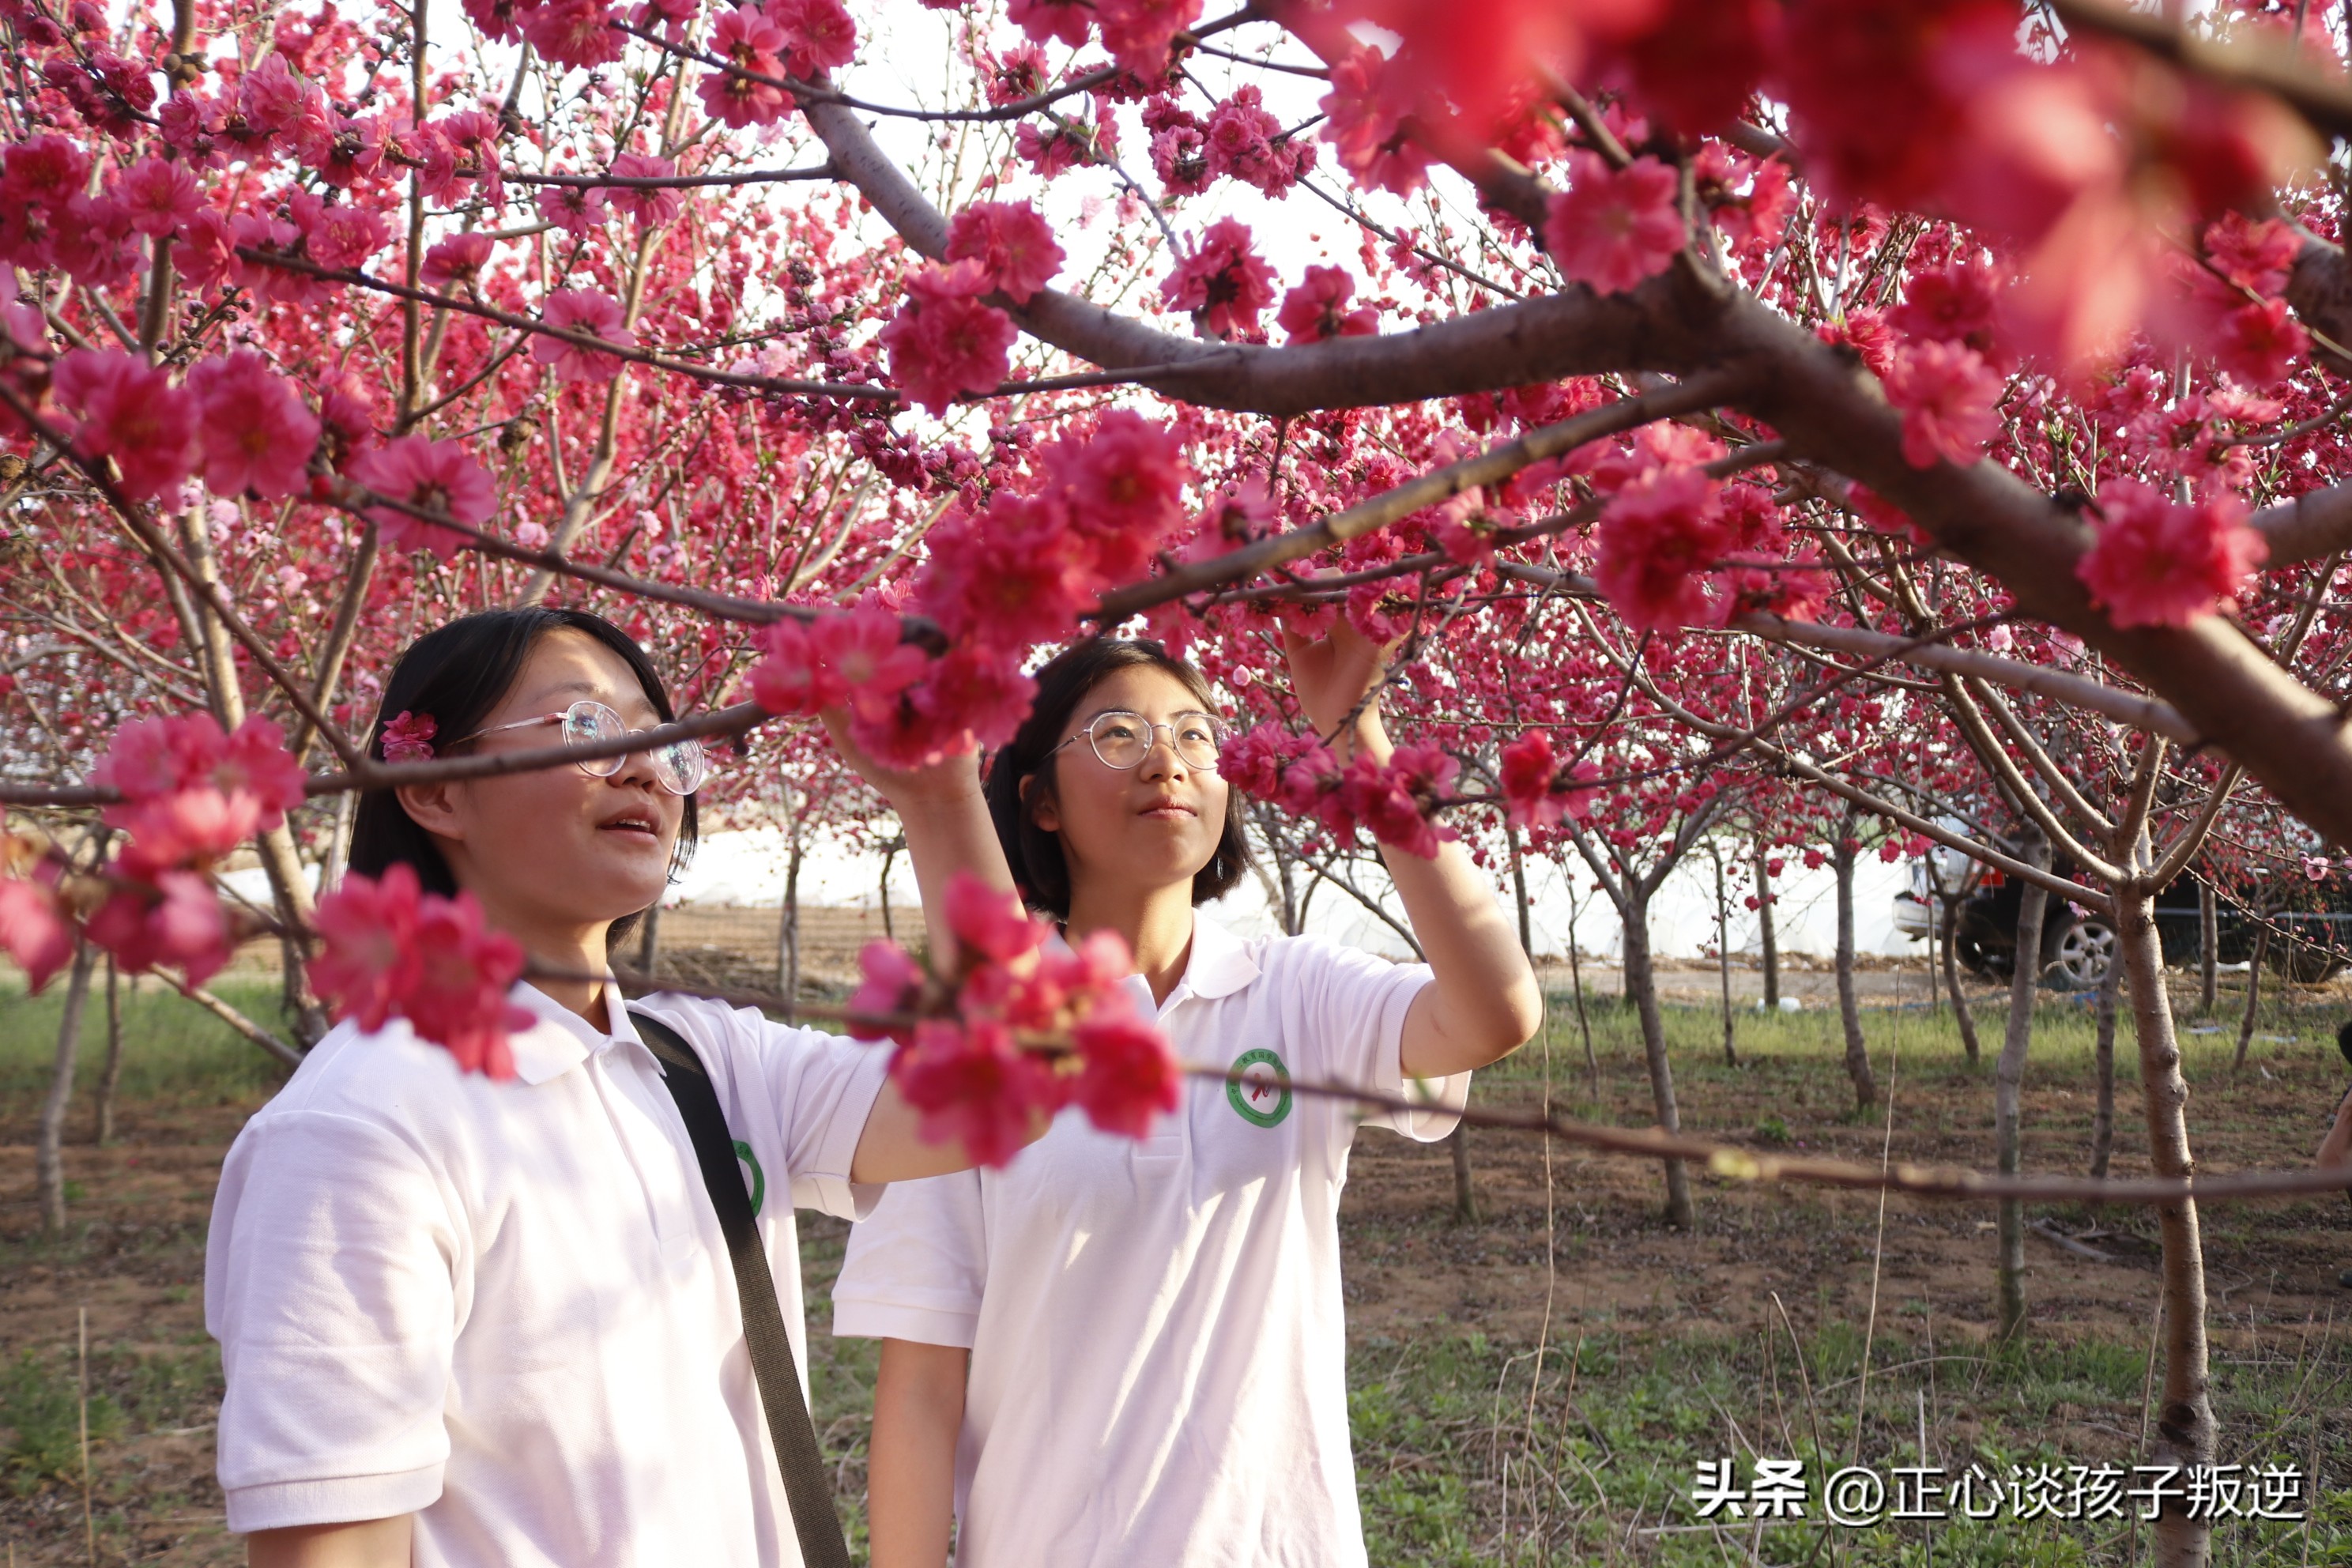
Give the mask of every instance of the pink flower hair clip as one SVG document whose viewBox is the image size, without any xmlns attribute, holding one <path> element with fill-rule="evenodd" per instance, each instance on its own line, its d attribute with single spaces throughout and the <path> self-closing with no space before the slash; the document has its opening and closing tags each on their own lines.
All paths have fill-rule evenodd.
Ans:
<svg viewBox="0 0 2352 1568">
<path fill-rule="evenodd" d="M 404 710 L 385 725 L 382 739 L 383 758 L 389 763 L 431 760 L 436 755 L 432 741 L 436 731 L 436 722 L 430 714 L 414 714 Z"/>
</svg>

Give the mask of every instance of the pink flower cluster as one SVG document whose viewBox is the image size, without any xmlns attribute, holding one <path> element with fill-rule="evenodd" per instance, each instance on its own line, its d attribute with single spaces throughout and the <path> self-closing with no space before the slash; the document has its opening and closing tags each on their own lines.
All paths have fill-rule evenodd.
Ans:
<svg viewBox="0 0 2352 1568">
<path fill-rule="evenodd" d="M 2093 547 L 2076 563 L 2076 575 L 2116 626 L 2184 626 L 2198 616 L 2232 604 L 2247 578 L 2268 554 L 2264 538 L 2247 525 L 2244 503 L 2226 492 L 2192 504 L 2175 503 L 2144 482 L 2123 479 L 2108 480 L 2101 489 L 2098 506 L 2104 517 Z"/>
<path fill-rule="evenodd" d="M 1261 723 L 1228 742 L 1220 754 L 1219 773 L 1234 788 L 1298 815 L 1312 815 L 1340 839 L 1351 838 L 1360 826 L 1376 840 L 1424 858 L 1434 858 L 1442 843 L 1459 835 L 1433 820 L 1433 813 L 1444 805 L 1459 773 L 1459 762 L 1433 744 L 1398 747 L 1385 764 L 1360 754 L 1342 766 L 1329 748 L 1311 734 L 1296 734 L 1275 723 Z"/>
<path fill-rule="evenodd" d="M 440 441 L 411 434 L 364 452 L 348 467 L 349 478 L 376 494 L 478 529 L 488 522 L 495 510 L 496 492 L 489 473 L 456 441 Z M 446 562 L 466 542 L 464 536 L 391 506 L 370 506 L 365 514 L 376 523 L 385 542 L 394 549 L 428 548 Z"/>
<path fill-rule="evenodd" d="M 920 648 L 901 640 L 899 618 L 878 607 L 871 605 L 803 620 L 788 617 L 773 623 L 759 638 L 765 656 L 748 678 L 751 698 L 773 714 L 812 716 L 829 708 L 846 706 L 856 718 L 875 724 L 887 723 L 898 707 L 900 693 L 922 677 L 929 661 Z"/>
<path fill-rule="evenodd" d="M 1379 311 L 1369 304 L 1349 311 L 1348 308 L 1355 289 L 1355 279 L 1343 268 L 1318 265 L 1307 267 L 1303 283 L 1286 292 L 1276 320 L 1293 345 L 1345 336 L 1374 334 L 1378 330 Z"/>
<path fill-rule="evenodd" d="M 395 862 L 380 879 L 352 874 L 320 901 L 315 920 L 322 948 L 308 967 L 311 984 L 331 1005 L 336 1020 L 354 1019 L 362 1030 L 379 1030 L 395 1015 L 407 1019 L 417 1037 L 448 1048 L 461 1069 L 502 1080 L 515 1076 L 508 1035 L 532 1026 L 532 1015 L 507 999 L 524 965 L 524 952 L 513 937 L 487 928 L 478 902 L 462 890 L 452 900 L 424 891 L 412 867 Z"/>
<path fill-rule="evenodd" d="M 543 300 L 542 318 L 547 326 L 590 336 L 623 348 L 635 347 L 635 336 L 624 325 L 625 316 L 619 301 L 601 290 L 578 289 L 553 291 Z M 530 358 L 536 363 L 550 367 L 557 383 L 607 383 L 618 373 L 622 363 L 617 357 L 553 335 L 534 335 Z"/>
<path fill-rule="evenodd" d="M 1250 229 L 1234 218 L 1222 218 L 1205 229 L 1191 251 L 1179 258 L 1175 271 L 1160 284 L 1162 300 L 1171 308 L 1199 316 L 1214 337 L 1230 338 L 1253 332 L 1260 315 L 1275 300 L 1275 275 L 1255 251 Z"/>
<path fill-rule="evenodd" d="M 1544 231 L 1544 243 L 1566 279 L 1587 284 L 1602 294 L 1626 291 L 1668 268 L 1685 243 L 1685 228 L 1678 205 L 1677 171 L 1654 157 L 1639 157 L 1622 170 L 1612 170 L 1600 154 L 1578 150 L 1569 155 L 1570 184 L 1551 198 Z"/>
<path fill-rule="evenodd" d="M 26 876 L 0 875 L 0 947 L 26 973 L 31 991 L 37 995 L 56 972 L 71 960 L 76 944 L 72 918 L 59 892 L 61 868 L 54 858 L 44 856 L 33 861 Z M 0 836 L 0 866 L 18 859 L 20 847 L 29 853 L 33 847 L 10 836 Z"/>
<path fill-rule="evenodd" d="M 88 458 L 113 460 L 125 494 L 142 500 L 162 497 L 201 468 L 208 489 L 224 497 L 253 492 L 265 499 L 280 499 L 302 489 L 322 426 L 287 381 L 272 373 L 259 353 L 243 349 L 194 364 L 184 385 L 173 385 L 168 372 L 126 351 L 76 349 L 60 357 L 53 372 L 52 388 L 59 403 L 79 416 L 74 423 L 76 447 Z"/>
<path fill-rule="evenodd" d="M 1568 816 L 1582 819 L 1591 816 L 1592 790 L 1584 784 L 1599 773 L 1592 763 L 1578 763 L 1572 771 L 1562 767 L 1549 731 L 1531 729 L 1499 750 L 1497 782 L 1506 804 L 1506 817 L 1513 826 L 1539 828 L 1553 826 Z"/>
<path fill-rule="evenodd" d="M 257 834 L 274 828 L 305 798 L 306 775 L 284 747 L 282 731 L 268 719 L 249 717 L 229 734 L 207 713 L 129 721 L 118 729 L 110 751 L 91 774 L 92 783 L 119 790 L 125 800 L 106 808 L 103 819 L 132 836 L 121 864 L 135 874 L 175 867 L 202 868 Z"/>
<path fill-rule="evenodd" d="M 1114 933 L 1099 931 L 1073 949 L 1047 944 L 1053 929 L 1024 912 L 1017 899 L 959 872 L 944 894 L 945 914 L 960 946 L 960 968 L 954 984 L 933 984 L 911 957 L 891 942 L 870 942 L 860 954 L 864 984 L 850 1000 L 852 1035 L 896 1044 L 889 1072 L 904 1098 L 920 1113 L 923 1136 L 937 1142 L 955 1137 L 982 1164 L 1001 1167 L 1023 1146 L 1036 1121 L 1075 1103 L 1103 1131 L 1141 1138 L 1158 1115 L 1177 1109 L 1181 1071 L 1160 1032 L 1139 1014 L 1125 981 L 1134 966 L 1126 944 Z"/>
<path fill-rule="evenodd" d="M 961 395 L 990 394 L 1004 380 L 1016 331 L 1011 318 L 982 299 L 996 286 L 987 263 L 971 257 L 949 263 L 926 265 L 907 278 L 905 301 L 877 339 L 888 355 L 891 377 L 908 398 L 936 415 L 943 415 Z"/>
</svg>

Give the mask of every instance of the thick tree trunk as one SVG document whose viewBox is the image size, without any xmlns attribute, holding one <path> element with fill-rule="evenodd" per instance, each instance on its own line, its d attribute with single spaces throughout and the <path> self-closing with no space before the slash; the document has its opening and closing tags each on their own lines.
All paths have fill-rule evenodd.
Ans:
<svg viewBox="0 0 2352 1568">
<path fill-rule="evenodd" d="M 1995 1100 L 1997 1160 L 1999 1171 L 2009 1175 L 2020 1170 L 2020 1098 L 2041 971 L 2040 950 L 2047 893 L 2038 883 L 2027 883 L 2022 890 L 2017 924 L 2009 1013 L 2003 1047 L 1996 1066 Z M 2021 1202 L 2006 1198 L 1998 1204 L 1998 1258 L 1999 1337 L 2005 1340 L 2019 1334 L 2024 1324 L 2024 1226 Z M 2049 843 L 2039 832 L 2028 826 L 2021 858 L 2037 868 L 2049 865 Z"/>
<path fill-rule="evenodd" d="M 62 1152 L 64 1127 L 72 1091 L 82 1016 L 89 993 L 97 949 L 86 942 L 78 943 L 64 996 L 51 1085 L 39 1119 L 36 1152 L 37 1194 L 44 1227 L 54 1232 L 63 1228 L 67 1221 Z"/>
<path fill-rule="evenodd" d="M 2216 1010 L 2218 1003 L 2218 902 L 2213 888 L 2200 878 L 2198 889 L 2200 930 L 2200 1015 L 2210 1016 Z"/>
<path fill-rule="evenodd" d="M 1571 986 L 1582 1045 L 1588 1068 L 1590 1095 L 1597 1107 L 1601 1095 L 1601 1075 L 1593 1043 L 1586 998 L 1581 986 L 1580 958 L 1577 931 L 1579 910 L 1572 876 L 1570 879 L 1570 921 L 1567 945 L 1571 973 Z"/>
<path fill-rule="evenodd" d="M 885 843 L 879 886 L 880 910 L 886 940 L 895 942 L 895 927 L 890 894 L 890 879 L 896 858 L 906 843 L 902 834 Z"/>
<path fill-rule="evenodd" d="M 2257 1021 L 2261 986 L 2271 933 L 2267 921 L 2258 926 L 2248 967 L 2246 994 L 2232 1065 L 2232 1073 L 2242 1069 Z"/>
<path fill-rule="evenodd" d="M 1958 900 L 1950 898 L 1939 898 L 1940 924 L 1939 940 L 1941 967 L 1967 1059 L 1973 1068 L 1980 1062 L 1979 1044 L 1971 1008 L 1959 978 L 1956 952 Z"/>
<path fill-rule="evenodd" d="M 1647 920 L 1647 898 L 1637 894 L 1622 908 L 1624 988 L 1637 1008 L 1658 1124 L 1669 1131 L 1679 1131 L 1679 1121 L 1664 1027 L 1657 999 Z M 1686 1163 L 1672 1158 L 1664 1162 L 1667 1194 L 1664 1215 L 1669 1226 L 1686 1230 L 1693 1226 L 1695 1216 Z"/>
<path fill-rule="evenodd" d="M 115 1104 L 121 1064 L 123 1039 L 119 973 L 111 954 L 104 960 L 107 1047 L 99 1090 L 94 1140 L 100 1147 L 111 1143 L 115 1134 Z"/>
<path fill-rule="evenodd" d="M 1856 853 L 1852 833 L 1856 825 L 1850 816 L 1841 826 L 1832 857 L 1835 874 L 1837 932 L 1835 963 L 1836 984 L 1845 1045 L 1844 1065 L 1853 1087 L 1857 1112 L 1868 1111 L 1875 1103 L 1875 1087 L 1860 1016 L 1854 979 L 1855 931 L 1853 889 Z"/>
<path fill-rule="evenodd" d="M 1777 1010 L 1780 1002 L 1780 966 L 1766 846 L 1759 841 L 1754 851 L 1754 869 L 1757 890 L 1762 981 L 1763 1005 L 1769 1010 Z"/>
<path fill-rule="evenodd" d="M 2115 1083 L 2115 1043 L 2117 1017 L 2117 1000 L 2123 968 L 2121 954 L 2113 955 L 2098 989 L 2095 1008 L 2095 1055 L 2097 1082 L 2089 1174 L 2098 1180 L 2108 1176 L 2113 1142 Z"/>
<path fill-rule="evenodd" d="M 1737 1067 L 1734 1016 L 1732 1008 L 1727 884 L 1720 851 L 1713 853 L 1717 921 L 1717 940 L 1723 1047 L 1727 1066 Z"/>
<path fill-rule="evenodd" d="M 2161 1249 L 2164 1356 L 2161 1401 L 2149 1462 L 2183 1467 L 2214 1464 L 2218 1443 L 2209 1389 L 2205 1280 L 2197 1210 L 2192 1199 L 2158 1207 Z M 2152 1172 L 2161 1177 L 2189 1177 L 2195 1170 L 2186 1131 L 2187 1089 L 2165 984 L 2151 889 L 2117 900 L 2119 958 L 2126 970 L 2138 1047 Z M 2154 1562 L 2158 1568 L 2203 1568 L 2210 1556 L 2210 1523 L 2189 1518 L 2179 1498 L 2168 1496 L 2156 1523 Z"/>
</svg>

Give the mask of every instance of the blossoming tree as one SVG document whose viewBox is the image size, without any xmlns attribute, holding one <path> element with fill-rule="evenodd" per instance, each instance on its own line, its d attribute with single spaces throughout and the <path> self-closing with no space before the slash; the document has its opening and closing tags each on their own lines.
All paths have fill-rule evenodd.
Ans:
<svg viewBox="0 0 2352 1568">
<path fill-rule="evenodd" d="M 266 921 L 304 955 L 322 1008 L 364 1020 L 401 1014 L 475 1064 L 498 1066 L 516 955 L 466 907 L 357 879 L 315 897 L 308 877 L 351 790 L 556 760 L 430 758 L 373 700 L 384 664 L 415 632 L 464 608 L 558 595 L 608 609 L 658 652 L 691 712 L 672 732 L 740 736 L 751 780 L 780 754 L 765 723 L 837 706 L 875 754 L 902 763 L 1003 739 L 1026 710 L 1034 650 L 1085 629 L 1141 626 L 1191 647 L 1260 729 L 1234 762 L 1269 806 L 1424 853 L 1450 812 L 1560 832 L 1610 763 L 1588 743 L 1620 693 L 1656 726 L 1633 774 L 1690 818 L 1732 757 L 1933 837 L 1934 822 L 1836 757 L 1774 738 L 1790 700 L 1842 702 L 1858 681 L 1951 704 L 2008 689 L 2151 738 L 2120 799 L 2074 823 L 2146 824 L 2172 747 L 2212 758 L 2320 845 L 2352 843 L 2352 742 L 2342 728 L 2336 567 L 2352 537 L 2352 488 L 2337 487 L 2352 293 L 2326 159 L 2352 123 L 2337 8 L 2242 0 L 2183 24 L 2108 0 L 1258 0 L 1212 18 L 1199 0 L 1010 0 L 1010 4 L 527 0 L 283 9 L 257 0 L 175 0 L 170 10 L 5 0 L 0 142 L 0 437 L 10 836 L 0 941 L 37 983 L 93 944 L 199 994 L 239 933 Z M 1100 952 L 1072 973 L 916 978 L 883 954 L 863 1004 L 933 1104 L 976 1133 L 1075 1093 L 1112 1126 L 1169 1092 L 1140 1031 L 1097 1014 Z M 1340 764 L 1261 693 L 1279 671 L 1276 620 L 1339 616 L 1401 644 L 1391 700 L 1414 728 L 1392 765 Z M 2168 1034 L 2136 1003 L 2161 1174 L 2189 1172 Z M 2200 1362 L 2178 1344 L 2166 1363 L 2183 1456 L 2212 1458 Z M 213 873 L 248 843 L 270 877 L 272 910 L 224 905 Z M 978 905 L 962 912 L 986 964 L 1025 964 L 1029 938 Z M 2135 894 L 2173 858 L 2110 837 L 2105 862 Z M 898 52 L 940 63 L 942 89 L 919 97 L 890 68 Z M 2167 1513 L 2166 1560 L 2198 1561 L 2203 1526 Z M 2195 1272 L 2193 1226 L 2167 1222 L 2168 1279 Z M 1995 714 L 1995 750 L 2041 766 Z"/>
</svg>

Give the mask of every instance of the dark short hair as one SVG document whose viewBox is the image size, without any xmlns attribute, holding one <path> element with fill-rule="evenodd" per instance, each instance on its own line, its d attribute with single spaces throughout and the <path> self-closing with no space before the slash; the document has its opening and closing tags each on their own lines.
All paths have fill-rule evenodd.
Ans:
<svg viewBox="0 0 2352 1568">
<path fill-rule="evenodd" d="M 583 632 L 613 650 L 627 664 L 652 707 L 665 723 L 676 717 L 663 680 L 649 657 L 628 634 L 601 616 L 582 610 L 535 605 L 483 611 L 459 618 L 419 637 L 401 655 L 385 684 L 365 752 L 372 760 L 382 761 L 384 725 L 404 712 L 432 716 L 439 745 L 472 735 L 506 698 L 541 637 L 562 628 Z M 356 809 L 349 856 L 350 869 L 374 878 L 396 862 L 411 866 L 425 890 L 453 898 L 459 889 L 449 867 L 429 833 L 414 820 L 389 788 L 362 792 Z M 689 864 L 699 837 L 696 798 L 686 796 L 669 875 L 674 879 Z M 616 943 L 638 924 L 644 910 L 613 921 L 607 931 L 607 943 Z"/>
<path fill-rule="evenodd" d="M 1055 785 L 1055 751 L 1065 725 L 1088 692 L 1102 680 L 1119 670 L 1136 668 L 1156 668 L 1180 681 L 1207 712 L 1216 707 L 1203 677 L 1189 662 L 1169 654 L 1160 642 L 1145 639 L 1092 638 L 1066 648 L 1035 673 L 1038 691 L 1031 712 L 1009 743 L 992 759 L 983 788 L 994 827 L 1025 903 L 1034 911 L 1067 920 L 1071 893 L 1068 868 L 1058 835 L 1036 825 L 1034 813 L 1040 789 L 1050 794 Z M 1223 829 L 1213 857 L 1192 879 L 1192 902 L 1196 905 L 1220 897 L 1237 884 L 1250 864 L 1240 792 L 1229 790 Z M 1039 779 L 1025 803 L 1021 791 L 1024 781 Z"/>
</svg>

